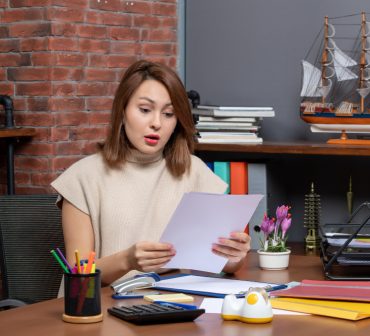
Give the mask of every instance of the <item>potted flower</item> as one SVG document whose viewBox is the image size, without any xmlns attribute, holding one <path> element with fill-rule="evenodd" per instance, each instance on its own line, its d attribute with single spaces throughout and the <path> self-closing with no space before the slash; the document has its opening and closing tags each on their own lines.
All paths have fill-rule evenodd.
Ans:
<svg viewBox="0 0 370 336">
<path fill-rule="evenodd" d="M 261 269 L 278 270 L 287 268 L 289 264 L 290 249 L 286 247 L 287 236 L 287 232 L 291 225 L 292 219 L 289 206 L 283 205 L 276 208 L 276 218 L 270 218 L 265 214 L 260 226 L 255 226 L 254 230 L 261 233 L 260 242 L 261 247 L 257 252 L 259 256 L 259 261 Z"/>
</svg>

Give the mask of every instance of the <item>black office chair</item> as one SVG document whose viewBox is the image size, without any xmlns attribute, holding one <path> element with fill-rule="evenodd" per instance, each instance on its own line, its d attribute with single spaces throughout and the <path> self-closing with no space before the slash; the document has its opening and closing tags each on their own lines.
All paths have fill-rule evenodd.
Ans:
<svg viewBox="0 0 370 336">
<path fill-rule="evenodd" d="M 3 298 L 0 302 L 0 308 L 15 307 L 38 302 L 57 297 L 63 271 L 49 252 L 59 247 L 64 252 L 64 244 L 61 221 L 61 212 L 55 204 L 57 195 L 0 195 L 0 268 L 2 283 Z"/>
</svg>

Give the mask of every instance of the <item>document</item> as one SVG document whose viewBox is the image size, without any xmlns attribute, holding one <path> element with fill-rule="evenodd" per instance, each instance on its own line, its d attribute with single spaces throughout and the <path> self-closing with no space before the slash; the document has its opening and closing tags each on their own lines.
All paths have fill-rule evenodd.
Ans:
<svg viewBox="0 0 370 336">
<path fill-rule="evenodd" d="M 228 238 L 232 231 L 243 231 L 251 218 L 263 196 L 264 195 L 238 195 L 218 194 L 200 193 L 193 192 L 184 194 L 160 240 L 162 242 L 167 242 L 173 244 L 177 254 L 164 267 L 169 268 L 192 269 L 208 272 L 220 273 L 227 262 L 226 258 L 215 255 L 212 251 L 212 244 L 217 243 L 220 237 Z"/>
</svg>

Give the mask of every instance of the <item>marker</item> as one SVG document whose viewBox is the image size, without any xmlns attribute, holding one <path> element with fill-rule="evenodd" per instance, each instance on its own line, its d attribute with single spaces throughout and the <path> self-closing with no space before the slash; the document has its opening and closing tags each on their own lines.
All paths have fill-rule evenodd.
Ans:
<svg viewBox="0 0 370 336">
<path fill-rule="evenodd" d="M 94 251 L 93 251 L 91 251 L 89 257 L 85 272 L 87 274 L 93 273 L 91 272 L 93 263 L 94 263 L 95 253 Z"/>
<path fill-rule="evenodd" d="M 75 254 L 77 269 L 78 274 L 82 274 L 81 269 L 80 261 L 79 252 L 78 250 L 75 250 Z"/>
<path fill-rule="evenodd" d="M 67 267 L 66 266 L 62 261 L 55 251 L 56 250 L 52 250 L 50 251 L 51 253 L 63 269 L 65 273 L 70 273 Z"/>
<path fill-rule="evenodd" d="M 65 265 L 66 265 L 69 270 L 70 273 L 73 273 L 72 268 L 64 256 L 62 252 L 62 251 L 58 248 L 56 249 L 60 257 L 63 261 Z"/>
</svg>

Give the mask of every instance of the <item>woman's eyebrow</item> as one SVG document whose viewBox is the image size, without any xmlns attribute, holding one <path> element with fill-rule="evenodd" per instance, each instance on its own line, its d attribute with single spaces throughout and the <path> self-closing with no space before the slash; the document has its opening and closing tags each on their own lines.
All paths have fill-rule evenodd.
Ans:
<svg viewBox="0 0 370 336">
<path fill-rule="evenodd" d="M 139 97 L 139 99 L 148 101 L 149 103 L 153 104 L 157 103 L 155 101 L 148 97 L 142 96 L 144 97 Z M 173 105 L 172 102 L 169 102 L 164 105 L 165 109 L 167 107 L 169 107 Z"/>
</svg>

